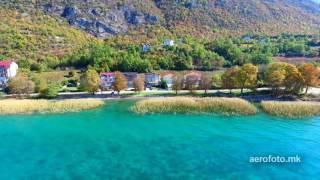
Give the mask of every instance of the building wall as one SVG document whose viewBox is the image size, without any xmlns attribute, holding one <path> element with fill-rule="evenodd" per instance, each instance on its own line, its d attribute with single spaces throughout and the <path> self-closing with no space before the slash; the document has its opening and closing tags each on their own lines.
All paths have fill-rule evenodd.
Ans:
<svg viewBox="0 0 320 180">
<path fill-rule="evenodd" d="M 12 78 L 16 76 L 18 71 L 18 65 L 17 64 L 13 62 L 7 70 L 7 76 L 8 78 Z"/>
<path fill-rule="evenodd" d="M 161 79 L 160 80 L 160 75 L 156 74 L 145 74 L 145 83 L 148 84 L 155 85 L 159 85 L 159 83 Z"/>
<path fill-rule="evenodd" d="M 115 80 L 115 76 L 114 75 L 111 75 L 107 76 L 102 76 L 100 77 L 101 81 L 101 84 L 102 88 L 107 89 L 109 89 L 107 90 L 111 89 L 113 84 Z"/>
<path fill-rule="evenodd" d="M 0 77 L 5 78 L 3 77 L 7 78 L 7 70 L 5 68 L 1 68 L 0 66 Z"/>
</svg>

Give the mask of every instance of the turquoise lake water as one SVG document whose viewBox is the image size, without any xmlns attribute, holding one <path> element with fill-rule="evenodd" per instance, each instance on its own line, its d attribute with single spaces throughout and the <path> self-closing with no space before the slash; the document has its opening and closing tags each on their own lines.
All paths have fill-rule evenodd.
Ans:
<svg viewBox="0 0 320 180">
<path fill-rule="evenodd" d="M 320 177 L 320 117 L 298 120 L 282 119 L 261 114 L 247 117 L 240 116 L 196 115 L 136 115 L 127 110 L 133 101 L 111 101 L 104 107 L 87 112 L 51 115 L 0 116 L 0 179 L 8 180 L 13 179 L 121 179 L 197 179 L 316 179 Z M 301 156 L 302 163 L 295 163 L 275 164 L 271 163 L 255 164 L 249 163 L 249 156 L 266 156 L 268 155 L 293 156 L 297 155 Z"/>
</svg>

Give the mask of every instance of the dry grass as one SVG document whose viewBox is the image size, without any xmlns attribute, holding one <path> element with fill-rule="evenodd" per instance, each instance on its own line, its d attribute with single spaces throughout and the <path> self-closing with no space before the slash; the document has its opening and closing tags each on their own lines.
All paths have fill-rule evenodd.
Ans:
<svg viewBox="0 0 320 180">
<path fill-rule="evenodd" d="M 104 101 L 100 100 L 90 99 L 83 99 L 81 100 L 69 100 L 59 101 L 37 100 L 0 100 L 0 114 L 20 114 L 43 113 L 59 113 L 72 112 L 76 112 L 84 110 L 93 109 L 103 105 Z"/>
<path fill-rule="evenodd" d="M 242 99 L 236 98 L 206 98 L 184 97 L 171 97 L 169 98 L 153 98 L 139 101 L 133 106 L 132 110 L 137 113 L 143 113 L 141 114 L 148 113 L 217 113 L 229 115 L 251 115 L 257 112 L 255 106 L 246 101 Z"/>
<path fill-rule="evenodd" d="M 261 108 L 262 106 L 263 111 L 269 114 L 279 116 L 293 118 L 299 118 L 313 116 L 320 115 L 320 103 L 314 102 L 283 102 L 267 101 L 261 103 Z"/>
</svg>

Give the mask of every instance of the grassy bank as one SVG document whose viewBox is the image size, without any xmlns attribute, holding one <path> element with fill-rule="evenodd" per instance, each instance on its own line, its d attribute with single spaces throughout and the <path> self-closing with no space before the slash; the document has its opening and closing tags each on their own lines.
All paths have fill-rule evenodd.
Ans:
<svg viewBox="0 0 320 180">
<path fill-rule="evenodd" d="M 314 102 L 281 102 L 271 101 L 267 101 L 261 103 L 262 110 L 267 113 L 273 115 L 285 117 L 295 118 L 299 118 L 313 116 L 320 115 L 320 103 Z"/>
<path fill-rule="evenodd" d="M 56 113 L 75 112 L 92 109 L 96 108 L 103 105 L 105 103 L 101 100 L 87 99 L 83 99 L 79 100 L 69 100 L 59 101 L 37 100 L 0 100 L 0 114 L 21 114 L 42 113 Z"/>
<path fill-rule="evenodd" d="M 229 115 L 251 115 L 257 112 L 255 106 L 246 101 L 242 99 L 236 98 L 207 98 L 185 97 L 172 97 L 168 98 L 153 98 L 139 101 L 133 106 L 132 110 L 137 113 L 217 113 Z"/>
</svg>

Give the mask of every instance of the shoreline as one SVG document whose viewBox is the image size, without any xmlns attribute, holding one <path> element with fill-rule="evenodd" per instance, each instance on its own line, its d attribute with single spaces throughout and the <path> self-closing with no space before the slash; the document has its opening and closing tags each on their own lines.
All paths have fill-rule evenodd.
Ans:
<svg viewBox="0 0 320 180">
<path fill-rule="evenodd" d="M 187 91 L 181 91 L 177 96 L 174 91 L 170 90 L 163 90 L 161 91 L 146 91 L 141 93 L 137 93 L 132 91 L 125 91 L 118 95 L 117 94 L 111 95 L 111 91 L 107 91 L 101 92 L 94 94 L 95 95 L 85 92 L 77 92 L 59 93 L 58 97 L 51 99 L 38 98 L 38 94 L 30 94 L 32 95 L 18 97 L 17 95 L 6 95 L 0 96 L 0 100 L 17 99 L 41 99 L 55 101 L 63 100 L 82 99 L 93 99 L 108 100 L 133 99 L 154 98 L 177 97 L 183 96 L 194 97 L 216 97 L 237 98 L 241 98 L 253 103 L 258 103 L 264 101 L 280 101 L 278 102 L 286 101 L 290 101 L 294 102 L 299 101 L 304 101 L 308 102 L 311 101 L 316 102 L 320 102 L 320 96 L 308 97 L 301 97 L 289 95 L 284 95 L 275 97 L 274 95 L 261 93 L 258 90 L 258 93 L 244 93 L 243 95 L 239 94 L 230 94 L 225 92 L 228 90 L 213 90 L 205 94 L 203 90 L 196 91 L 195 93 L 190 93 Z"/>
<path fill-rule="evenodd" d="M 195 93 L 190 93 L 187 91 L 182 91 L 177 95 L 174 91 L 166 90 L 146 91 L 139 93 L 131 91 L 123 91 L 120 95 L 114 94 L 110 91 L 99 92 L 93 95 L 86 92 L 60 93 L 58 97 L 54 99 L 45 99 L 37 98 L 37 94 L 33 94 L 28 97 L 20 97 L 20 99 L 12 95 L 4 96 L 4 98 L 0 99 L 0 105 L 6 106 L 6 101 L 16 101 L 16 106 L 11 108 L 24 108 L 19 102 L 28 101 L 34 101 L 34 106 L 37 106 L 35 102 L 45 102 L 54 104 L 55 103 L 63 103 L 69 101 L 79 101 L 86 102 L 92 100 L 103 102 L 119 100 L 117 101 L 134 100 L 138 102 L 152 100 L 164 101 L 167 99 L 178 99 L 182 97 L 192 99 L 224 99 L 241 99 L 253 105 L 257 108 L 258 112 L 262 112 L 274 116 L 279 116 L 296 118 L 315 116 L 320 115 L 320 109 L 313 110 L 313 112 L 306 110 L 299 111 L 299 114 L 293 112 L 298 110 L 291 107 L 295 106 L 299 106 L 299 103 L 314 104 L 320 103 L 320 98 L 317 96 L 312 97 L 312 96 L 301 97 L 297 96 L 287 96 L 285 95 L 276 97 L 269 93 L 264 87 L 255 93 L 250 92 L 248 91 L 241 95 L 234 90 L 235 93 L 231 94 L 224 92 L 226 90 L 212 90 L 206 94 L 200 90 Z M 88 109 L 93 109 L 102 106 L 102 105 L 92 108 L 85 108 L 76 110 L 68 109 L 57 110 L 53 112 L 77 112 Z M 43 113 L 50 112 L 50 110 L 42 110 L 40 107 L 40 110 L 32 110 L 22 114 L 37 113 Z M 264 105 L 270 102 L 279 104 L 283 103 L 285 105 L 277 105 L 277 108 L 268 108 Z M 0 109 L 0 114 L 20 114 L 22 113 L 12 113 L 1 112 L 1 106 Z M 194 107 L 194 109 L 199 109 L 199 107 Z M 303 108 L 298 108 L 299 110 Z"/>
<path fill-rule="evenodd" d="M 130 109 L 133 112 L 138 114 L 167 113 L 188 113 L 201 114 L 206 112 L 215 114 L 216 113 L 226 115 L 243 115 L 245 116 L 263 113 L 273 116 L 296 119 L 311 117 L 314 117 L 320 115 L 320 102 L 312 101 L 262 101 L 258 103 L 251 102 L 243 98 L 235 97 L 194 97 L 190 96 L 168 97 L 163 96 L 149 97 L 144 96 L 140 97 L 128 96 L 130 97 L 120 97 L 98 98 L 63 99 L 54 99 L 50 100 L 38 99 L 12 99 L 0 100 L 0 115 L 16 115 L 39 114 L 67 113 L 70 112 L 81 112 L 87 110 L 96 109 L 105 105 L 112 101 L 121 101 L 134 100 L 136 101 Z M 252 109 L 247 113 L 243 113 L 247 109 Z"/>
</svg>

